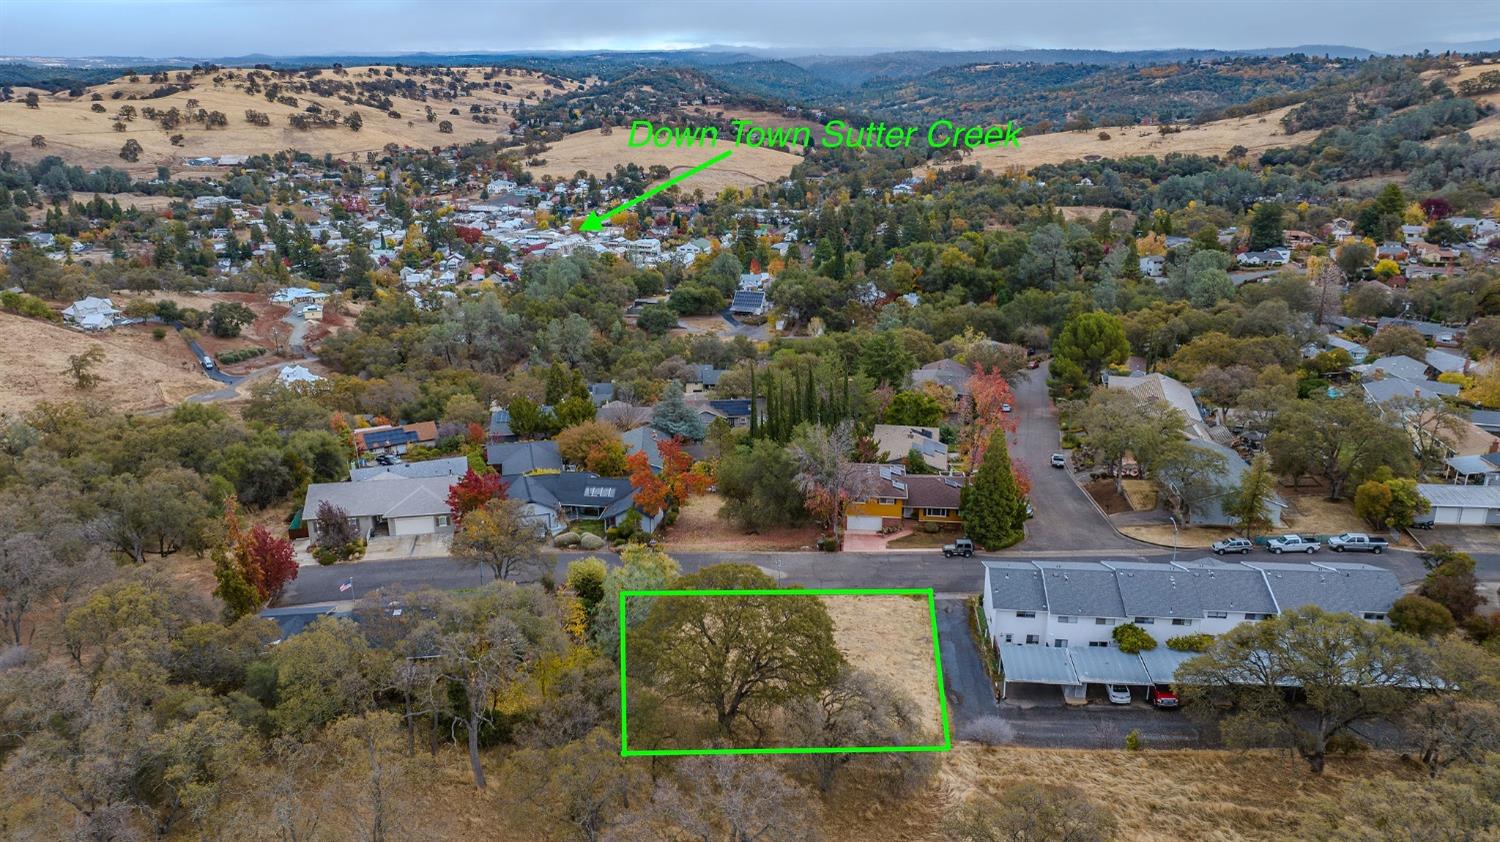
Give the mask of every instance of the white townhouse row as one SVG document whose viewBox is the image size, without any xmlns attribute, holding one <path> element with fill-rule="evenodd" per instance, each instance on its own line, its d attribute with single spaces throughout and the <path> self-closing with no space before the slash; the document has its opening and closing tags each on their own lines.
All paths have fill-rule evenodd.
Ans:
<svg viewBox="0 0 1500 842">
<path fill-rule="evenodd" d="M 1392 571 L 1366 564 L 1342 562 L 1233 562 L 1205 558 L 1173 562 L 1085 561 L 986 561 L 982 605 L 992 643 L 1067 648 L 1112 648 L 1114 627 L 1128 622 L 1141 626 L 1163 645 L 1170 638 L 1193 633 L 1222 634 L 1239 625 L 1312 604 L 1329 611 L 1348 612 L 1369 621 L 1383 621 L 1402 590 Z"/>
</svg>

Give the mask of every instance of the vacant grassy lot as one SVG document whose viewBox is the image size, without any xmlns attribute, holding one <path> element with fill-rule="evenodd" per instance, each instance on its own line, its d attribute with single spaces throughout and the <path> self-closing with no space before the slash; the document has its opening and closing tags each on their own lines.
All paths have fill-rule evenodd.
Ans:
<svg viewBox="0 0 1500 842">
<path fill-rule="evenodd" d="M 791 551 L 815 548 L 818 530 L 812 526 L 775 529 L 756 534 L 745 534 L 732 524 L 718 516 L 724 500 L 716 494 L 706 494 L 693 498 L 681 508 L 678 519 L 668 531 L 665 543 L 668 552 L 691 551 Z"/>
<path fill-rule="evenodd" d="M 121 412 L 143 412 L 176 405 L 189 395 L 214 388 L 214 382 L 201 374 L 184 342 L 169 333 L 162 341 L 153 340 L 149 326 L 135 326 L 97 334 L 87 334 L 57 325 L 0 312 L 0 346 L 6 349 L 0 358 L 0 412 L 14 413 L 29 410 L 41 401 L 98 400 Z M 104 348 L 105 359 L 96 369 L 103 381 L 87 392 L 76 389 L 65 372 L 69 356 L 80 354 L 95 344 Z"/>
</svg>

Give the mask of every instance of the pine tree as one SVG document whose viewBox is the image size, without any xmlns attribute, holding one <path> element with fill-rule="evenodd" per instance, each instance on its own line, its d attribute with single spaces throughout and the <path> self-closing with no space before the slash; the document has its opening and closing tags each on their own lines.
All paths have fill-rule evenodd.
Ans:
<svg viewBox="0 0 1500 842">
<path fill-rule="evenodd" d="M 665 393 L 654 409 L 652 422 L 653 426 L 669 435 L 700 442 L 706 434 L 706 429 L 703 421 L 696 411 L 687 406 L 684 400 L 684 391 L 680 382 L 674 380 L 669 385 Z"/>
<path fill-rule="evenodd" d="M 999 428 L 992 434 L 979 469 L 961 493 L 961 515 L 967 536 L 984 549 L 997 550 L 1015 543 L 1023 536 L 1025 505 L 1014 475 L 1008 451 L 1005 429 Z"/>
</svg>

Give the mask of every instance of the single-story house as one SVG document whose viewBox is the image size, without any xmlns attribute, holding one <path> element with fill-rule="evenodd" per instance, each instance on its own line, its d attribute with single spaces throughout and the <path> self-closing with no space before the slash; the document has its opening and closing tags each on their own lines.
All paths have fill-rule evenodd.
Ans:
<svg viewBox="0 0 1500 842">
<path fill-rule="evenodd" d="M 1500 485 L 1472 485 L 1418 484 L 1418 491 L 1431 505 L 1431 513 L 1434 523 L 1454 525 L 1500 525 Z"/>
<path fill-rule="evenodd" d="M 296 384 L 309 384 L 321 381 L 325 378 L 315 374 L 303 365 L 286 365 L 280 369 L 277 376 L 278 383 L 285 386 L 292 386 Z"/>
<path fill-rule="evenodd" d="M 967 397 L 971 394 L 968 383 L 974 372 L 969 367 L 952 359 L 941 359 L 925 365 L 913 372 L 911 378 L 913 385 L 919 387 L 925 383 L 932 383 L 950 388 L 958 398 Z"/>
<path fill-rule="evenodd" d="M 657 443 L 672 438 L 665 433 L 649 425 L 645 425 L 628 431 L 621 432 L 620 437 L 625 449 L 627 458 L 638 452 L 646 452 L 648 464 L 653 471 L 660 471 L 663 465 L 663 461 Z"/>
<path fill-rule="evenodd" d="M 949 524 L 961 523 L 960 510 L 961 493 L 968 481 L 965 475 L 908 475 L 905 480 L 907 487 L 907 496 L 902 508 L 902 516 L 906 519 L 913 519 L 921 523 L 933 522 Z"/>
<path fill-rule="evenodd" d="M 377 465 L 353 468 L 350 473 L 350 479 L 355 482 L 383 480 L 394 478 L 418 478 L 447 477 L 462 478 L 470 468 L 467 457 L 455 456 L 415 462 L 401 462 L 391 465 Z"/>
<path fill-rule="evenodd" d="M 308 526 L 310 538 L 316 538 L 321 528 L 317 519 L 319 506 L 326 501 L 344 510 L 351 521 L 357 524 L 360 536 L 366 538 L 376 535 L 417 535 L 452 532 L 451 513 L 447 501 L 449 489 L 461 477 L 454 475 L 430 477 L 393 477 L 376 481 L 309 484 L 302 513 L 302 521 Z"/>
<path fill-rule="evenodd" d="M 1223 505 L 1229 492 L 1238 487 L 1245 472 L 1249 471 L 1249 465 L 1231 448 L 1209 439 L 1191 437 L 1186 441 L 1189 446 L 1220 455 L 1223 459 L 1224 469 L 1211 479 L 1217 489 L 1215 493 L 1190 501 L 1187 521 L 1194 526 L 1234 526 L 1238 521 L 1224 511 Z M 1282 526 L 1282 513 L 1287 507 L 1286 501 L 1278 494 L 1274 494 L 1265 503 L 1264 514 L 1273 526 Z M 1160 483 L 1166 491 L 1175 497 L 1180 491 L 1165 479 Z"/>
<path fill-rule="evenodd" d="M 1277 266 L 1286 264 L 1290 259 L 1290 250 L 1282 248 L 1259 251 L 1250 251 L 1237 255 L 1237 263 L 1242 266 Z"/>
<path fill-rule="evenodd" d="M 1187 420 L 1190 435 L 1205 439 L 1209 437 L 1200 408 L 1188 387 L 1175 379 L 1159 373 L 1145 373 L 1135 372 L 1128 376 L 1108 376 L 1105 383 L 1108 388 L 1126 390 L 1142 401 L 1154 399 L 1164 401 L 1182 413 Z"/>
<path fill-rule="evenodd" d="M 910 452 L 916 450 L 929 467 L 941 472 L 949 469 L 948 446 L 940 440 L 938 428 L 933 427 L 878 424 L 873 427 L 871 436 L 876 448 L 886 462 L 894 464 L 904 464 Z"/>
<path fill-rule="evenodd" d="M 427 421 L 397 426 L 388 425 L 354 430 L 351 434 L 358 452 L 403 454 L 413 445 L 430 445 L 436 442 L 437 436 L 436 422 Z"/>
<path fill-rule="evenodd" d="M 627 478 L 606 478 L 590 472 L 569 472 L 556 474 L 522 475 L 507 478 L 507 498 L 524 502 L 528 515 L 551 535 L 565 531 L 568 522 L 575 520 L 599 520 L 607 527 L 615 527 L 633 510 L 640 512 L 642 530 L 649 533 L 659 525 L 665 512 L 649 517 L 634 506 L 636 490 Z"/>
<path fill-rule="evenodd" d="M 503 476 L 525 474 L 548 471 L 553 472 L 563 471 L 563 461 L 555 441 L 545 441 L 494 443 L 486 444 L 486 463 L 493 467 Z"/>
<path fill-rule="evenodd" d="M 748 427 L 751 413 L 751 403 L 749 399 L 716 399 L 712 400 L 686 400 L 687 406 L 696 410 L 705 425 L 709 424 L 718 419 L 723 419 L 735 428 Z"/>
<path fill-rule="evenodd" d="M 508 409 L 503 407 L 499 407 L 491 410 L 490 420 L 487 435 L 487 440 L 492 443 L 513 441 L 517 438 L 510 428 L 510 415 Z"/>
</svg>

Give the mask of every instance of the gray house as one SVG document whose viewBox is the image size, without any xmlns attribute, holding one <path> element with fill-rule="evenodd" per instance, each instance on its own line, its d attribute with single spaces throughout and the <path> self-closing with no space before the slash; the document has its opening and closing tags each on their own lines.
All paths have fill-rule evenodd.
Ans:
<svg viewBox="0 0 1500 842">
<path fill-rule="evenodd" d="M 452 532 L 451 513 L 447 501 L 448 490 L 462 477 L 455 475 L 413 478 L 392 476 L 386 478 L 355 482 L 311 484 L 308 488 L 301 517 L 314 540 L 322 527 L 317 518 L 320 505 L 326 501 L 344 510 L 350 519 L 357 524 L 360 536 L 366 538 L 379 535 L 420 535 Z"/>
</svg>

